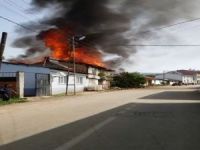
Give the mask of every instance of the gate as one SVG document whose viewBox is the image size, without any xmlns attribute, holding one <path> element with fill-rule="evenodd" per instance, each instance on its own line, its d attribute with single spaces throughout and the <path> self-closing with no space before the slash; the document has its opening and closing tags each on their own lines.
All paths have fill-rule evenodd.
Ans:
<svg viewBox="0 0 200 150">
<path fill-rule="evenodd" d="M 36 96 L 50 96 L 51 94 L 51 88 L 50 79 L 50 75 L 48 74 L 36 74 Z"/>
</svg>

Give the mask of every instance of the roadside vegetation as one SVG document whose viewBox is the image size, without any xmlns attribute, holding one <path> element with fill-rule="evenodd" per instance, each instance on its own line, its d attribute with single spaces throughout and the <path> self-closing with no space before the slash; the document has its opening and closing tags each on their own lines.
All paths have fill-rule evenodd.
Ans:
<svg viewBox="0 0 200 150">
<path fill-rule="evenodd" d="M 111 85 L 112 87 L 127 88 L 139 88 L 144 87 L 145 81 L 145 77 L 142 75 L 138 73 L 132 73 L 124 72 L 113 76 L 113 81 L 112 79 Z"/>
<path fill-rule="evenodd" d="M 26 99 L 12 98 L 10 100 L 4 101 L 1 99 L 0 100 L 0 106 L 5 105 L 19 103 L 23 103 L 28 101 Z"/>
</svg>

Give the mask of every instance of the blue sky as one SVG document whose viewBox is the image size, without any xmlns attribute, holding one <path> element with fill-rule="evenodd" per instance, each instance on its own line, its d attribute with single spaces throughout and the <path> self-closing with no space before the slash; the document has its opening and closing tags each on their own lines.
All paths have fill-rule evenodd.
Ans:
<svg viewBox="0 0 200 150">
<path fill-rule="evenodd" d="M 11 1 L 0 0 L 0 15 L 1 15 L 10 19 L 16 22 L 21 23 L 25 22 L 28 18 L 32 18 L 33 16 L 29 14 L 25 14 L 26 11 L 25 11 L 29 6 L 29 0 L 23 0 L 25 1 L 19 0 L 16 2 L 17 1 L 12 1 L 15 3 L 9 2 Z M 0 19 L 0 32 L 8 32 L 8 35 L 7 44 L 4 56 L 8 58 L 13 57 L 20 53 L 23 53 L 23 50 L 19 49 L 15 49 L 10 45 L 17 36 L 16 31 L 15 33 L 16 25 L 13 24 L 6 21 L 2 19 Z M 17 5 L 14 4 L 17 3 Z"/>
<path fill-rule="evenodd" d="M 200 70 L 200 58 L 199 60 L 200 52 L 200 47 L 138 47 L 137 53 L 131 56 L 127 62 L 121 65 L 128 71 L 153 72 L 159 72 L 177 69 L 196 69 Z M 150 44 L 200 44 L 200 20 L 199 20 L 193 22 L 176 26 L 159 31 L 156 32 L 151 36 L 141 41 L 141 43 Z M 32 14 L 28 11 L 30 7 L 29 3 L 32 0 L 0 0 L 0 15 L 8 18 L 18 23 L 22 24 L 31 20 L 36 20 L 46 14 L 45 12 L 36 14 L 36 13 Z M 15 32 L 17 26 L 0 18 L 0 32 L 8 32 L 8 37 L 7 44 L 4 56 L 7 58 L 15 57 L 20 54 L 23 54 L 24 50 L 22 49 L 17 49 L 12 47 L 12 43 L 19 34 Z M 197 18 L 200 17 L 200 11 L 197 10 L 195 13 L 193 18 Z M 172 24 L 180 21 L 176 20 Z M 185 18 L 180 18 L 183 20 Z"/>
<path fill-rule="evenodd" d="M 25 23 L 31 21 L 37 21 L 38 19 L 44 17 L 42 16 L 46 14 L 46 12 L 32 13 L 30 11 L 30 4 L 31 0 L 0 0 L 0 15 L 13 21 L 23 25 Z M 13 41 L 18 37 L 19 37 L 19 33 L 16 32 L 16 29 L 20 27 L 16 25 L 0 18 L 0 32 L 7 32 L 8 34 L 7 44 L 6 47 L 4 55 L 7 58 L 11 58 L 15 57 L 20 54 L 22 54 L 24 53 L 24 49 L 22 49 L 14 48 L 12 45 Z M 28 29 L 27 32 L 29 32 Z"/>
</svg>

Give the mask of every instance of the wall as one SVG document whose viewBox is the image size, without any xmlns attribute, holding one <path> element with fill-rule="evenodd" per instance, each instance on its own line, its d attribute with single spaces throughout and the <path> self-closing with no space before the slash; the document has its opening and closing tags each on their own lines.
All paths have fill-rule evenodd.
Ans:
<svg viewBox="0 0 200 150">
<path fill-rule="evenodd" d="M 92 67 L 88 67 L 88 85 L 86 87 L 87 90 L 99 90 L 100 87 L 102 90 L 102 87 L 103 86 L 99 87 L 99 81 L 97 81 L 101 78 L 97 75 L 99 75 L 100 71 L 99 69 Z"/>
<path fill-rule="evenodd" d="M 53 70 L 51 70 L 51 75 L 52 93 L 53 95 L 60 94 L 62 94 L 66 92 L 66 77 L 68 73 L 63 71 Z M 76 78 L 80 78 L 82 78 L 82 82 L 81 83 L 76 79 L 76 92 L 83 92 L 88 83 L 86 82 L 88 82 L 86 78 L 86 75 L 84 74 L 76 74 Z M 74 92 L 74 77 L 72 73 L 71 74 L 69 77 L 68 87 L 68 91 L 69 93 Z M 60 78 L 64 79 L 62 81 L 64 82 L 60 83 L 59 81 L 59 77 Z"/>
<path fill-rule="evenodd" d="M 192 76 L 188 76 L 184 75 L 183 78 L 183 83 L 186 84 L 193 84 L 194 82 L 194 77 Z"/>
<path fill-rule="evenodd" d="M 197 72 L 196 79 L 196 83 L 199 84 L 200 84 L 200 74 L 198 73 Z"/>
</svg>

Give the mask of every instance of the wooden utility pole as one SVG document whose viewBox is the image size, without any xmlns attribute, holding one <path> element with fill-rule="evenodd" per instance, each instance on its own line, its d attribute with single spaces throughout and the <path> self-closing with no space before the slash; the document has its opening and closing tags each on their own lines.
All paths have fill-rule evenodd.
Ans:
<svg viewBox="0 0 200 150">
<path fill-rule="evenodd" d="M 1 70 L 1 64 L 3 59 L 3 55 L 6 43 L 7 38 L 7 34 L 8 33 L 4 32 L 2 34 L 0 46 L 0 72 Z"/>
</svg>

